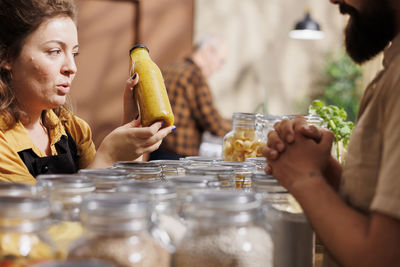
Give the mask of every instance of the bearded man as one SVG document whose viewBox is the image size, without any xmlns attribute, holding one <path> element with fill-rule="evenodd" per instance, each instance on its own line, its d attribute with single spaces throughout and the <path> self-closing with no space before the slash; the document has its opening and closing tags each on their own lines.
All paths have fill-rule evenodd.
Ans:
<svg viewBox="0 0 400 267">
<path fill-rule="evenodd" d="M 334 133 L 307 125 L 304 119 L 298 118 L 291 121 L 286 120 L 275 125 L 275 130 L 270 132 L 268 143 L 263 151 L 268 160 L 267 173 L 272 173 L 276 178 L 300 203 L 309 221 L 324 244 L 329 254 L 324 256 L 324 266 L 385 267 L 400 266 L 400 4 L 399 0 L 329 0 L 334 4 L 338 4 L 340 12 L 351 16 L 345 31 L 345 43 L 348 54 L 358 63 L 364 63 L 384 50 L 383 69 L 366 89 L 362 98 L 356 125 L 351 137 L 345 164 L 343 168 L 330 154 Z"/>
</svg>

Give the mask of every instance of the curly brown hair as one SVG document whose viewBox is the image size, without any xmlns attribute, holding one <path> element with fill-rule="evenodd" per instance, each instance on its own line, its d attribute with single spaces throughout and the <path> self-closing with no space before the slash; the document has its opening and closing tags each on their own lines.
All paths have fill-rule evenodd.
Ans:
<svg viewBox="0 0 400 267">
<path fill-rule="evenodd" d="M 0 3 L 0 93 L 0 116 L 4 118 L 8 129 L 13 128 L 22 118 L 26 117 L 23 111 L 20 109 L 12 87 L 10 85 L 12 78 L 12 72 L 6 67 L 8 63 L 16 59 L 20 54 L 25 39 L 32 33 L 46 20 L 59 16 L 63 16 L 70 17 L 76 24 L 77 18 L 77 12 L 73 0 L 1 0 Z M 52 110 L 54 110 L 61 120 L 65 120 L 71 115 L 66 107 L 60 107 Z M 43 122 L 47 127 L 54 127 L 49 122 L 44 120 Z M 42 118 L 44 119 L 46 111 L 43 111 Z"/>
</svg>

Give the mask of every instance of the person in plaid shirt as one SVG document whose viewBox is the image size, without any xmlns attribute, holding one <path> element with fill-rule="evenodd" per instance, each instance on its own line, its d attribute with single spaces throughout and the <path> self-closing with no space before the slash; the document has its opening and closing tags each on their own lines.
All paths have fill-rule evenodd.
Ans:
<svg viewBox="0 0 400 267">
<path fill-rule="evenodd" d="M 217 36 L 207 36 L 196 45 L 193 53 L 188 57 L 180 61 L 172 63 L 162 68 L 163 75 L 166 87 L 175 118 L 176 130 L 164 139 L 159 149 L 150 154 L 149 160 L 164 159 L 178 159 L 182 157 L 198 155 L 202 134 L 207 131 L 216 136 L 223 136 L 231 130 L 231 120 L 224 119 L 218 112 L 213 103 L 212 94 L 206 79 L 221 68 L 227 54 L 227 50 L 225 42 Z"/>
</svg>

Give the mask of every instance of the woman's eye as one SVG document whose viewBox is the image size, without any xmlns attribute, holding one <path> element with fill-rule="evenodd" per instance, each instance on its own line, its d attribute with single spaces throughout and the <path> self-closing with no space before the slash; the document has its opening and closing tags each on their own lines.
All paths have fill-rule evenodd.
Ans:
<svg viewBox="0 0 400 267">
<path fill-rule="evenodd" d="M 79 56 L 79 52 L 74 52 L 73 55 L 75 57 Z"/>
<path fill-rule="evenodd" d="M 52 50 L 48 52 L 50 55 L 57 55 L 61 54 L 61 50 L 59 49 L 55 50 Z"/>
</svg>

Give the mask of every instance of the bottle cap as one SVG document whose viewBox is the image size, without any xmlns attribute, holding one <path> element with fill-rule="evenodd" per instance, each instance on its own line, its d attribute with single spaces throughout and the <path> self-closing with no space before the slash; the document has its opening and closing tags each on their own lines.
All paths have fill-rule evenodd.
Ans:
<svg viewBox="0 0 400 267">
<path fill-rule="evenodd" d="M 140 45 L 135 45 L 130 49 L 129 54 L 131 54 L 134 49 L 141 48 L 145 48 L 149 53 L 149 49 L 146 45 L 138 44 Z"/>
</svg>

